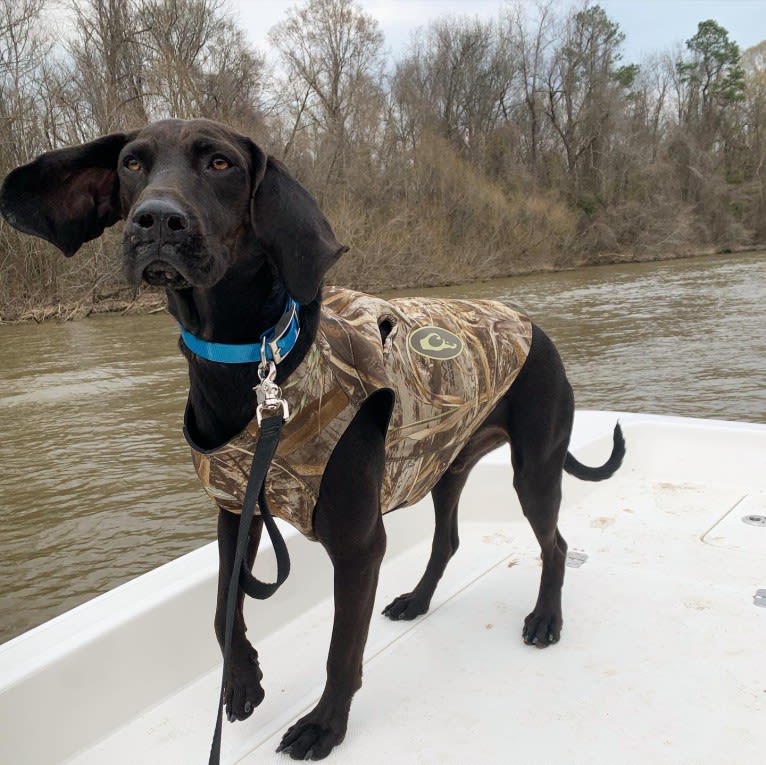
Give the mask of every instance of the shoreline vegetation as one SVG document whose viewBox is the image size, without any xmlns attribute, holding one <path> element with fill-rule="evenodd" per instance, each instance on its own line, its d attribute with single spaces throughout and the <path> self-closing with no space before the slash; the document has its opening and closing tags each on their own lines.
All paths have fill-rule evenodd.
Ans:
<svg viewBox="0 0 766 765">
<path fill-rule="evenodd" d="M 89 295 L 80 299 L 67 302 L 53 302 L 29 307 L 16 315 L 6 316 L 0 315 L 0 324 L 42 323 L 46 321 L 70 321 L 105 315 L 148 315 L 165 312 L 167 303 L 164 289 L 145 286 L 137 290 L 125 287 L 107 295 Z M 397 290 L 429 289 L 503 279 L 539 273 L 559 272 L 597 266 L 669 261 L 728 254 L 766 254 L 766 248 L 743 247 L 725 251 L 691 252 L 637 257 L 631 254 L 603 254 L 599 256 L 566 268 L 545 267 L 536 269 L 494 274 L 482 279 L 466 278 L 462 280 L 448 279 L 432 283 L 409 282 L 406 278 L 388 282 L 380 279 L 371 285 L 359 284 L 343 279 L 338 265 L 329 272 L 328 284 L 342 284 L 348 288 L 377 293 L 386 293 Z"/>
<path fill-rule="evenodd" d="M 465 283 L 598 264 L 657 260 L 758 249 L 766 245 L 766 40 L 743 52 L 714 19 L 701 20 L 682 46 L 625 62 L 623 32 L 600 6 L 585 0 L 567 9 L 557 1 L 498 0 L 495 20 L 449 16 L 414 31 L 409 45 L 396 60 L 389 60 L 377 20 L 350 0 L 300 0 L 271 31 L 268 55 L 253 48 L 221 0 L 78 0 L 67 6 L 73 23 L 56 27 L 57 0 L 0 0 L 0 176 L 43 152 L 135 128 L 155 119 L 206 117 L 231 124 L 282 161 L 314 195 L 349 252 L 329 274 L 329 281 L 369 291 Z M 0 219 L 0 322 L 78 318 L 96 313 L 161 311 L 165 297 L 148 289 L 130 290 L 121 278 L 119 224 L 68 260 L 46 243 L 21 234 Z"/>
</svg>

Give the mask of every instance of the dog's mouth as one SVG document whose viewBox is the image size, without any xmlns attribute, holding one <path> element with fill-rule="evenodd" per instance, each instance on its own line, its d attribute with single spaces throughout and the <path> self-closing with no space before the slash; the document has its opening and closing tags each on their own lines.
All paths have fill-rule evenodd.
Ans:
<svg viewBox="0 0 766 765">
<path fill-rule="evenodd" d="M 175 267 L 163 260 L 156 260 L 147 265 L 142 273 L 143 280 L 150 285 L 175 289 L 181 289 L 188 288 L 190 284 Z"/>
</svg>

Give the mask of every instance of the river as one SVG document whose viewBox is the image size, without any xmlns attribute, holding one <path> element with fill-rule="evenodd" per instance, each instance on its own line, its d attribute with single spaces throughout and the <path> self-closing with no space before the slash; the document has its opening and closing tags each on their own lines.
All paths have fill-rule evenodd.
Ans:
<svg viewBox="0 0 766 765">
<path fill-rule="evenodd" d="M 214 539 L 216 513 L 196 483 L 180 427 L 186 392 L 185 363 L 177 350 L 177 328 L 167 315 L 130 317 L 108 316 L 76 322 L 0 326 L 0 415 L 3 424 L 0 452 L 0 642 L 168 560 Z M 766 390 L 762 380 L 766 364 L 766 255 L 740 254 L 655 263 L 594 267 L 421 292 L 458 296 L 499 298 L 524 308 L 555 340 L 564 359 L 579 407 L 766 422 Z"/>
</svg>

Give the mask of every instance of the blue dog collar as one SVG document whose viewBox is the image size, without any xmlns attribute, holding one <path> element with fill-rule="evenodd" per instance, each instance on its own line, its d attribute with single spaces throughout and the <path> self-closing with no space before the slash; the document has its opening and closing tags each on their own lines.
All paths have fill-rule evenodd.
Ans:
<svg viewBox="0 0 766 765">
<path fill-rule="evenodd" d="M 279 363 L 287 356 L 296 344 L 300 332 L 299 321 L 299 305 L 289 295 L 284 313 L 276 325 L 262 334 L 259 342 L 248 344 L 233 344 L 219 343 L 203 340 L 188 332 L 183 326 L 179 325 L 183 342 L 192 353 L 209 361 L 228 364 L 259 363 L 262 359 L 262 349 L 265 349 L 266 360 Z"/>
</svg>

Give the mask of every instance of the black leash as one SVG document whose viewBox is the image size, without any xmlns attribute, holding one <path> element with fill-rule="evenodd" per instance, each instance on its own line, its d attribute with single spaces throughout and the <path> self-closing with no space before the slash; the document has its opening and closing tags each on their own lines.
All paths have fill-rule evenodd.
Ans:
<svg viewBox="0 0 766 765">
<path fill-rule="evenodd" d="M 254 599 L 265 599 L 273 595 L 286 579 L 290 570 L 290 560 L 286 544 L 268 508 L 265 495 L 265 479 L 279 441 L 283 424 L 287 417 L 287 411 L 281 398 L 275 398 L 272 390 L 268 389 L 269 380 L 262 377 L 260 388 L 266 388 L 264 400 L 260 391 L 258 412 L 260 435 L 255 451 L 246 489 L 239 524 L 234 563 L 227 595 L 222 679 L 216 723 L 208 765 L 219 765 L 222 731 L 222 721 L 225 687 L 229 667 L 234 620 L 239 588 Z M 277 577 L 275 582 L 268 583 L 257 580 L 248 569 L 245 559 L 251 525 L 258 504 L 275 552 L 277 565 Z M 261 417 L 262 411 L 267 408 L 274 410 L 275 405 L 280 408 L 274 415 Z"/>
</svg>

